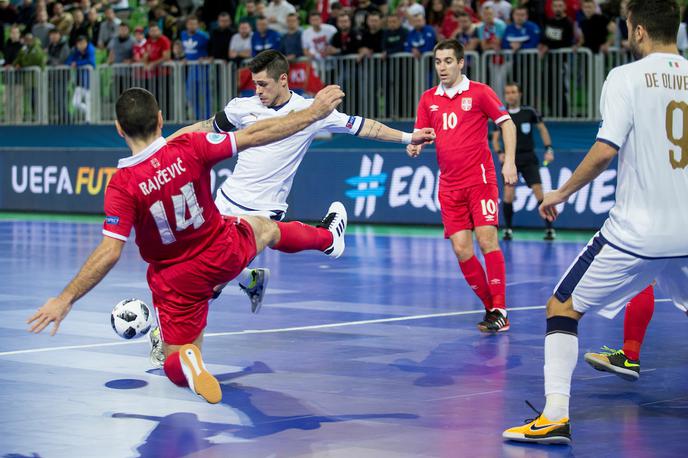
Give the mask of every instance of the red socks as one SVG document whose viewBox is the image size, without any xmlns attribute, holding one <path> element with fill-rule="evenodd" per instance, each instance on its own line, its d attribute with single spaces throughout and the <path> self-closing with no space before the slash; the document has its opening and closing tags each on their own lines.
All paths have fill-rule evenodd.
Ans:
<svg viewBox="0 0 688 458">
<path fill-rule="evenodd" d="M 460 261 L 459 264 L 461 270 L 467 282 L 471 288 L 483 303 L 486 309 L 492 309 L 493 307 L 492 299 L 486 276 L 480 261 L 474 256 L 465 261 Z"/>
<path fill-rule="evenodd" d="M 182 369 L 179 354 L 179 352 L 175 352 L 166 358 L 164 364 L 164 371 L 168 378 L 175 384 L 181 387 L 188 387 L 188 383 Z"/>
<path fill-rule="evenodd" d="M 271 248 L 287 253 L 293 253 L 306 250 L 315 250 L 324 251 L 332 245 L 333 241 L 332 234 L 328 229 L 306 225 L 297 221 L 287 223 L 277 222 L 280 232 L 280 241 Z"/>
<path fill-rule="evenodd" d="M 505 262 L 503 254 L 501 250 L 497 250 L 484 254 L 485 262 L 486 266 L 489 289 L 492 299 L 492 308 L 506 309 L 505 298 L 506 279 L 505 266 Z"/>
<path fill-rule="evenodd" d="M 637 361 L 647 328 L 652 317 L 654 309 L 654 290 L 652 284 L 631 300 L 626 307 L 624 325 L 624 338 L 623 351 L 627 358 Z"/>
</svg>

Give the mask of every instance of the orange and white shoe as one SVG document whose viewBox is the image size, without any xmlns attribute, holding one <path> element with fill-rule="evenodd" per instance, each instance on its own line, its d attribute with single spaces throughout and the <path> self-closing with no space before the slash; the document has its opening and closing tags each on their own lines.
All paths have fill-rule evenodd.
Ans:
<svg viewBox="0 0 688 458">
<path fill-rule="evenodd" d="M 212 404 L 220 402 L 222 398 L 222 394 L 218 380 L 207 370 L 203 362 L 200 351 L 194 344 L 188 344 L 181 347 L 179 354 L 182 369 L 191 390 L 195 393 L 202 397 L 208 402 Z"/>
<path fill-rule="evenodd" d="M 526 420 L 526 424 L 505 430 L 502 435 L 505 440 L 544 444 L 571 444 L 571 431 L 569 419 L 565 418 L 557 421 L 551 421 L 539 412 L 538 418 Z"/>
</svg>

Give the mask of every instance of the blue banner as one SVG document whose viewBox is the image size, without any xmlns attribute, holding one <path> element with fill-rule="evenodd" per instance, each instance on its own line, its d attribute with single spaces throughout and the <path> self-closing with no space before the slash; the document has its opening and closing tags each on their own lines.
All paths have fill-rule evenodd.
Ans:
<svg viewBox="0 0 688 458">
<path fill-rule="evenodd" d="M 350 221 L 376 223 L 441 224 L 438 199 L 438 167 L 433 149 L 426 150 L 418 159 L 408 159 L 403 148 L 374 149 L 366 145 L 366 149 L 315 149 L 307 154 L 296 176 L 289 200 L 288 219 L 319 220 L 332 201 L 341 200 L 348 209 Z M 129 153 L 124 150 L 105 149 L 101 150 L 36 149 L 26 150 L 0 151 L 0 210 L 48 211 L 88 213 L 102 213 L 104 189 L 116 169 L 117 159 Z M 616 161 L 589 185 L 574 195 L 562 207 L 556 227 L 583 229 L 599 228 L 613 205 L 616 185 Z M 547 191 L 564 183 L 584 157 L 584 153 L 558 151 L 556 161 L 540 169 L 543 187 Z M 514 226 L 542 228 L 542 222 L 537 214 L 537 201 L 521 179 L 516 189 Z M 212 182 L 215 189 L 232 174 L 233 161 L 225 161 L 213 170 Z"/>
</svg>

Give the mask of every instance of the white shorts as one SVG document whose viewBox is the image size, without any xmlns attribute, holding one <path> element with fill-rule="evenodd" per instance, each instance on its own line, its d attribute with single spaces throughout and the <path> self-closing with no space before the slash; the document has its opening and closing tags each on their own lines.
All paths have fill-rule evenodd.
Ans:
<svg viewBox="0 0 688 458">
<path fill-rule="evenodd" d="M 564 302 L 572 297 L 574 311 L 585 313 L 592 308 L 598 309 L 600 315 L 611 318 L 617 315 L 632 298 L 656 280 L 659 288 L 672 299 L 676 306 L 683 311 L 688 311 L 688 257 L 668 258 L 647 258 L 632 254 L 618 247 L 611 245 L 599 231 L 569 268 L 555 288 L 554 295 L 559 301 Z"/>
<path fill-rule="evenodd" d="M 215 205 L 223 216 L 240 216 L 244 215 L 251 216 L 262 216 L 277 221 L 282 221 L 287 213 L 282 210 L 261 210 L 245 207 L 232 200 L 220 189 L 216 193 Z"/>
</svg>

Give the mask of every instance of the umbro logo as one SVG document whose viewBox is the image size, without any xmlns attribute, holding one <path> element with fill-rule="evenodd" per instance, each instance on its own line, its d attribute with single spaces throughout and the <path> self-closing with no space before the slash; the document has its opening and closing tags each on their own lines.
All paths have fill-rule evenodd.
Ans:
<svg viewBox="0 0 688 458">
<path fill-rule="evenodd" d="M 431 112 L 438 111 L 439 107 L 438 105 L 432 105 L 431 104 L 430 109 Z"/>
</svg>

